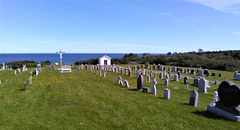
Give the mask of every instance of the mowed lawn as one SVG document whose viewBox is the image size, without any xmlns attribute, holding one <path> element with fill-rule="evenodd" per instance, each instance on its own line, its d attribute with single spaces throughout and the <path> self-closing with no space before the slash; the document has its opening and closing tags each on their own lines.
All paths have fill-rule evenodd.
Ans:
<svg viewBox="0 0 240 130">
<path fill-rule="evenodd" d="M 106 77 L 99 76 L 89 70 L 72 70 L 72 73 L 59 73 L 59 71 L 49 69 L 48 67 L 44 67 L 38 76 L 33 78 L 33 85 L 28 84 L 28 90 L 24 91 L 23 82 L 29 82 L 29 74 L 31 69 L 25 72 L 19 73 L 15 76 L 13 71 L 0 71 L 0 78 L 2 82 L 0 86 L 0 129 L 228 129 L 239 129 L 240 123 L 229 121 L 214 115 L 206 111 L 207 105 L 213 101 L 214 90 L 219 86 L 211 83 L 211 87 L 206 94 L 200 93 L 198 107 L 188 106 L 190 91 L 198 88 L 190 85 L 188 91 L 182 79 L 178 82 L 173 81 L 171 76 L 169 86 L 164 86 L 164 80 L 158 79 L 157 91 L 157 95 L 135 91 L 137 84 L 135 77 L 136 72 L 133 72 L 133 77 L 121 75 L 123 80 L 129 80 L 130 89 L 116 83 L 119 73 L 107 72 Z M 171 91 L 171 100 L 163 99 L 163 90 L 168 87 Z M 151 91 L 152 84 L 145 82 L 145 87 L 149 87 Z M 194 82 L 191 78 L 190 83 Z"/>
</svg>

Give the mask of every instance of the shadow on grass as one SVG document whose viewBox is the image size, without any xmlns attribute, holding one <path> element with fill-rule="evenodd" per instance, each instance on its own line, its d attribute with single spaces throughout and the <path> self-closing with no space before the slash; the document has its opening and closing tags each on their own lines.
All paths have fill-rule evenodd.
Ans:
<svg viewBox="0 0 240 130">
<path fill-rule="evenodd" d="M 201 116 L 211 119 L 220 120 L 226 120 L 226 119 L 217 115 L 215 115 L 215 114 L 208 111 L 194 111 L 196 112 L 191 112 L 191 113 Z M 227 121 L 229 121 L 228 119 Z"/>
<path fill-rule="evenodd" d="M 129 89 L 127 90 L 133 91 L 137 91 L 139 90 L 135 88 L 133 89 Z"/>
</svg>

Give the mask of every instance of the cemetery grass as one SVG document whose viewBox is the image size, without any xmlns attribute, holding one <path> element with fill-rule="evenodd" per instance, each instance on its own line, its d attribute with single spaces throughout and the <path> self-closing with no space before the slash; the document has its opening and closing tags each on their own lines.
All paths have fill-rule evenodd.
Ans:
<svg viewBox="0 0 240 130">
<path fill-rule="evenodd" d="M 28 91 L 23 91 L 23 82 L 29 82 L 29 73 L 31 69 L 25 72 L 19 73 L 15 76 L 13 71 L 4 71 L 0 72 L 0 76 L 2 83 L 0 86 L 0 129 L 239 129 L 240 123 L 229 121 L 214 115 L 206 111 L 207 105 L 213 101 L 213 96 L 214 90 L 219 86 L 210 83 L 211 87 L 206 94 L 200 93 L 198 107 L 188 106 L 190 91 L 197 88 L 189 84 L 189 90 L 186 89 L 182 79 L 178 82 L 173 81 L 173 77 L 170 78 L 170 85 L 167 87 L 163 85 L 164 80 L 158 79 L 157 92 L 157 96 L 133 90 L 137 87 L 135 76 L 136 72 L 133 72 L 132 77 L 121 75 L 123 80 L 129 80 L 130 89 L 116 84 L 117 78 L 120 73 L 107 72 L 106 77 L 101 77 L 90 71 L 82 70 L 72 70 L 72 73 L 59 73 L 59 71 L 51 70 L 46 67 L 40 72 L 39 76 L 33 78 L 33 85 L 28 84 Z M 163 89 L 168 87 L 171 91 L 171 100 L 163 99 Z M 144 86 L 151 88 L 152 84 L 146 82 L 146 77 L 144 77 L 145 81 Z M 190 83 L 194 82 L 190 79 Z"/>
</svg>

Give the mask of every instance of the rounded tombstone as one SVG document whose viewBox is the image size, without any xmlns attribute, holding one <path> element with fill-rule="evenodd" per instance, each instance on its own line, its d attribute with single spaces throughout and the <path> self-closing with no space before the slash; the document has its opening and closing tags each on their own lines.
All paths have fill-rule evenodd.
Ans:
<svg viewBox="0 0 240 130">
<path fill-rule="evenodd" d="M 218 94 L 221 102 L 225 107 L 237 107 L 240 103 L 240 85 L 238 84 L 236 84 L 230 81 L 223 81 L 219 86 L 218 90 Z"/>
</svg>

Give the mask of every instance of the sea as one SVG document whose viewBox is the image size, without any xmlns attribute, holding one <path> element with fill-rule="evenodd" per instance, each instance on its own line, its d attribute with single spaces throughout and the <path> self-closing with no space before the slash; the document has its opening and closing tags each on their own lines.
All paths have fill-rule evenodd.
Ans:
<svg viewBox="0 0 240 130">
<path fill-rule="evenodd" d="M 0 64 L 15 61 L 19 61 L 28 60 L 38 62 L 47 61 L 48 59 L 51 63 L 52 64 L 61 62 L 60 61 L 60 55 L 56 53 L 25 53 L 27 54 L 22 53 L 18 53 L 14 54 L 13 53 L 9 54 L 0 54 Z M 105 55 L 106 55 L 112 58 L 122 58 L 127 54 L 123 53 L 66 53 L 62 55 L 63 59 L 62 59 L 65 64 L 71 64 L 76 62 L 77 61 L 82 61 L 92 59 L 99 58 Z M 150 53 L 147 55 L 166 55 L 162 53 L 156 54 L 158 53 L 150 54 Z M 136 54 L 140 57 L 143 55 L 141 54 Z"/>
</svg>

